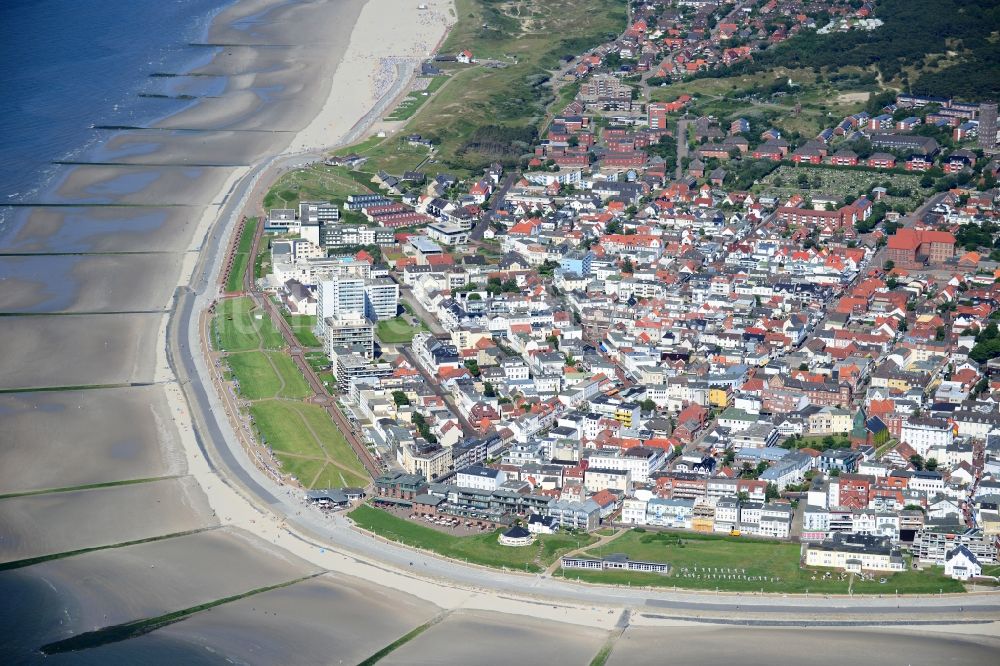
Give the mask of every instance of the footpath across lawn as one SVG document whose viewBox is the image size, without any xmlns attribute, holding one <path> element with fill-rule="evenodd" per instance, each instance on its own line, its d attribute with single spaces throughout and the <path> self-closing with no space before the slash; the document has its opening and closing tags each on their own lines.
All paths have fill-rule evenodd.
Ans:
<svg viewBox="0 0 1000 666">
<path fill-rule="evenodd" d="M 302 399 L 310 396 L 312 392 L 304 378 L 290 357 L 282 353 L 251 351 L 227 355 L 226 359 L 235 377 L 238 381 L 240 394 L 247 399 L 254 400 L 276 397 L 295 399 Z"/>
<path fill-rule="evenodd" d="M 252 299 L 247 297 L 220 300 L 211 326 L 212 342 L 216 349 L 232 352 L 256 350 L 259 346 L 268 349 L 280 349 L 284 347 L 284 339 L 274 326 L 266 312 L 254 308 Z"/>
<path fill-rule="evenodd" d="M 263 439 L 282 463 L 282 470 L 292 474 L 308 487 L 366 487 L 370 482 L 370 478 L 357 456 L 326 411 L 317 405 L 276 400 L 265 400 L 254 404 L 249 408 L 256 427 Z"/>
<path fill-rule="evenodd" d="M 594 538 L 586 534 L 574 535 L 570 534 L 540 535 L 530 547 L 509 547 L 500 545 L 497 540 L 500 530 L 469 536 L 453 536 L 402 518 L 368 505 L 361 505 L 349 514 L 358 526 L 390 540 L 400 541 L 406 545 L 431 551 L 444 556 L 476 564 L 498 568 L 503 567 L 530 572 L 542 571 L 561 554 L 593 542 Z"/>
<path fill-rule="evenodd" d="M 965 591 L 961 583 L 945 577 L 940 568 L 904 571 L 892 575 L 875 573 L 875 581 L 862 581 L 846 576 L 842 580 L 838 571 L 823 569 L 805 569 L 800 566 L 800 545 L 785 542 L 673 532 L 648 532 L 633 530 L 604 547 L 585 552 L 587 556 L 598 557 L 621 552 L 633 559 L 670 563 L 670 575 L 572 570 L 563 570 L 560 574 L 567 578 L 607 584 L 672 587 L 729 591 L 795 593 L 809 592 L 836 594 L 870 594 L 960 592 Z M 828 578 L 823 578 L 825 573 L 833 574 Z M 878 582 L 885 577 L 886 583 Z"/>
</svg>

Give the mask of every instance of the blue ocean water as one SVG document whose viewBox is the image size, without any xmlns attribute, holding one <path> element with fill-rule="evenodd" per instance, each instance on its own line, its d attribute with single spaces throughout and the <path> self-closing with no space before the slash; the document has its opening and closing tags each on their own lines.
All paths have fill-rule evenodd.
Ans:
<svg viewBox="0 0 1000 666">
<path fill-rule="evenodd" d="M 39 190 L 53 170 L 52 161 L 70 159 L 106 134 L 91 129 L 93 125 L 142 125 L 194 102 L 182 100 L 140 97 L 140 93 L 176 95 L 176 80 L 149 77 L 152 72 L 183 72 L 211 57 L 212 49 L 188 44 L 204 40 L 210 20 L 232 0 L 0 0 L 0 203 L 36 200 Z M 201 86 L 224 85 L 224 81 L 206 79 Z"/>
</svg>

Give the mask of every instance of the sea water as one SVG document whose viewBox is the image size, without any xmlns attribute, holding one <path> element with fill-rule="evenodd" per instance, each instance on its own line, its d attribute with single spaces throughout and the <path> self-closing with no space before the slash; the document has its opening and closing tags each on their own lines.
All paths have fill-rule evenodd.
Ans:
<svg viewBox="0 0 1000 666">
<path fill-rule="evenodd" d="M 184 108 L 198 97 L 224 85 L 226 81 L 213 78 L 178 95 L 172 78 L 150 75 L 180 73 L 207 61 L 215 51 L 203 44 L 211 19 L 234 0 L 0 0 L 0 204 L 38 201 L 56 161 L 72 160 L 109 133 L 92 128 L 96 125 L 142 126 Z"/>
</svg>

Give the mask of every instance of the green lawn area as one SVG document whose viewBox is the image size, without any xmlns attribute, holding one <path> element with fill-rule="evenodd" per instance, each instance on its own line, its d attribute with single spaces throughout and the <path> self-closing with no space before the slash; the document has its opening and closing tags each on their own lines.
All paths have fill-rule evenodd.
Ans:
<svg viewBox="0 0 1000 666">
<path fill-rule="evenodd" d="M 301 346 L 306 347 L 323 347 L 322 343 L 315 335 L 313 331 L 317 319 L 315 315 L 292 315 L 282 310 L 282 315 L 288 323 Z"/>
<path fill-rule="evenodd" d="M 275 207 L 281 208 L 297 206 L 300 200 L 328 200 L 340 202 L 344 201 L 348 195 L 366 193 L 373 191 L 370 176 L 359 172 L 355 172 L 341 166 L 327 166 L 322 163 L 302 169 L 294 170 L 283 174 L 267 193 L 264 200 L 265 209 Z"/>
<path fill-rule="evenodd" d="M 397 317 L 390 320 L 379 320 L 376 327 L 376 333 L 378 337 L 383 343 L 392 344 L 406 343 L 411 342 L 415 334 L 428 329 L 422 323 L 418 326 L 408 324 L 402 317 Z"/>
<path fill-rule="evenodd" d="M 258 217 L 250 217 L 246 221 L 238 243 L 232 266 L 226 282 L 226 291 L 233 292 L 242 291 L 244 279 L 249 261 L 253 241 L 259 222 Z"/>
<path fill-rule="evenodd" d="M 720 537 L 688 533 L 642 532 L 633 530 L 605 546 L 586 553 L 596 557 L 613 553 L 624 553 L 633 559 L 667 562 L 672 565 L 671 574 L 665 576 L 627 572 L 596 572 L 569 570 L 560 573 L 568 579 L 579 579 L 597 583 L 659 586 L 698 589 L 737 591 L 760 591 L 782 593 L 801 593 L 806 591 L 819 593 L 848 594 L 849 578 L 841 581 L 836 571 L 829 580 L 822 580 L 823 569 L 811 570 L 800 568 L 800 545 L 790 543 L 749 539 L 742 537 Z M 862 594 L 928 593 L 964 591 L 963 584 L 945 577 L 940 567 L 916 571 L 909 570 L 892 575 L 877 574 L 874 582 L 853 582 L 852 592 Z M 705 568 L 745 570 L 747 577 L 764 577 L 768 580 L 752 581 L 712 578 L 700 570 Z M 683 569 L 694 574 L 693 568 L 698 566 L 700 577 L 687 577 Z M 884 585 L 878 582 L 880 576 L 888 579 Z"/>
<path fill-rule="evenodd" d="M 276 397 L 295 399 L 302 399 L 310 396 L 312 392 L 304 378 L 292 359 L 283 353 L 250 351 L 230 354 L 226 359 L 233 373 L 239 382 L 240 394 L 247 399 L 254 400 Z"/>
<path fill-rule="evenodd" d="M 322 487 L 367 486 L 370 481 L 366 471 L 351 448 L 324 409 L 316 405 L 273 400 L 266 400 L 252 405 L 250 409 L 255 425 L 265 442 L 282 462 L 284 471 L 292 473 L 307 487 Z"/>
<path fill-rule="evenodd" d="M 408 520 L 403 519 L 382 510 L 363 504 L 349 514 L 358 526 L 392 540 L 401 541 L 407 545 L 431 551 L 444 556 L 486 566 L 505 567 L 532 572 L 541 571 L 563 553 L 594 542 L 595 538 L 585 534 L 575 535 L 568 534 L 540 535 L 532 546 L 518 548 L 501 546 L 497 541 L 498 531 L 469 536 L 453 536 Z"/>
<path fill-rule="evenodd" d="M 261 310 L 252 310 L 254 301 L 249 297 L 232 298 L 219 301 L 211 326 L 213 342 L 217 349 L 233 352 L 255 350 L 261 347 L 268 349 L 280 349 L 284 347 L 284 339 L 274 326 L 265 312 Z"/>
</svg>

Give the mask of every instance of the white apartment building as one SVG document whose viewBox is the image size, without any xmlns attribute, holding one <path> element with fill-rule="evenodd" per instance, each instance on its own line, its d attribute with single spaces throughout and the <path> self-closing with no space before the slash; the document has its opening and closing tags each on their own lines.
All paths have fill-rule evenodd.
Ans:
<svg viewBox="0 0 1000 666">
<path fill-rule="evenodd" d="M 508 480 L 505 471 L 490 468 L 478 465 L 473 465 L 457 471 L 456 478 L 456 483 L 459 487 L 491 491 L 495 490 Z"/>
<path fill-rule="evenodd" d="M 921 457 L 926 457 L 929 449 L 950 446 L 954 439 L 952 426 L 946 421 L 941 419 L 922 417 L 912 417 L 902 424 L 900 441 L 910 445 Z"/>
<path fill-rule="evenodd" d="M 641 446 L 619 452 L 611 453 L 598 452 L 589 457 L 589 467 L 619 470 L 626 470 L 630 472 L 632 483 L 648 483 L 651 474 L 662 468 L 665 461 L 664 450 Z"/>
</svg>

